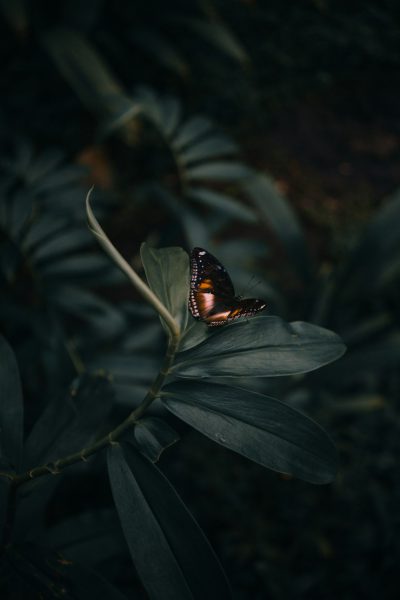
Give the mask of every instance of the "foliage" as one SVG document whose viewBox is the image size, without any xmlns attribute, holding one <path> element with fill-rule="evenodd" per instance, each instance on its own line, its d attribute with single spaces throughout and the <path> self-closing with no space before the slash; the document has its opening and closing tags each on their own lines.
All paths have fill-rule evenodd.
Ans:
<svg viewBox="0 0 400 600">
<path fill-rule="evenodd" d="M 178 328 L 178 336 L 170 329 L 170 340 L 164 364 L 142 403 L 114 430 L 99 438 L 92 435 L 100 428 L 104 428 L 109 411 L 111 390 L 100 380 L 83 378 L 71 391 L 73 400 L 77 395 L 76 414 L 70 410 L 71 400 L 60 405 L 49 404 L 35 425 L 24 446 L 23 472 L 9 469 L 8 465 L 16 464 L 16 439 L 20 453 L 23 410 L 16 366 L 6 366 L 14 360 L 11 351 L 3 341 L 4 389 L 1 417 L 9 432 L 2 450 L 2 464 L 8 467 L 3 476 L 10 478 L 10 492 L 5 488 L 3 502 L 8 502 L 5 536 L 10 549 L 6 551 L 8 561 L 25 560 L 23 580 L 35 579 L 38 592 L 44 584 L 37 561 L 44 549 L 31 559 L 32 526 L 27 526 L 26 515 L 35 515 L 34 530 L 43 522 L 45 507 L 54 486 L 35 486 L 36 478 L 63 473 L 66 466 L 88 458 L 91 454 L 108 446 L 108 465 L 111 487 L 123 532 L 139 574 L 151 598 L 202 597 L 206 594 L 216 598 L 231 597 L 221 568 L 197 525 L 168 482 L 152 464 L 165 448 L 177 441 L 178 437 L 163 419 L 151 420 L 139 418 L 156 398 L 160 398 L 165 408 L 216 441 L 270 468 L 292 474 L 315 483 L 331 481 L 336 469 L 335 449 L 326 434 L 310 419 L 278 401 L 242 388 L 197 382 L 199 378 L 208 376 L 207 368 L 208 352 L 213 364 L 212 376 L 225 375 L 252 350 L 259 357 L 242 365 L 243 374 L 271 376 L 313 369 L 340 356 L 344 348 L 336 334 L 304 324 L 285 325 L 272 317 L 254 319 L 248 323 L 229 326 L 192 347 L 176 355 L 183 329 L 192 327 L 188 315 L 188 257 L 174 248 L 157 251 L 143 248 L 147 275 L 156 295 L 152 301 L 156 307 L 160 299 L 166 299 L 165 308 L 172 309 Z M 285 369 L 266 367 L 271 346 L 278 352 L 285 347 Z M 72 595 L 76 578 L 87 575 L 78 568 L 76 574 L 72 569 L 63 584 Z M 96 574 L 84 580 L 92 595 L 99 584 Z M 254 326 L 263 333 L 256 337 L 250 331 L 246 338 L 246 328 L 254 331 Z M 4 589 L 10 594 L 13 581 L 8 581 Z M 57 575 L 50 569 L 45 577 L 50 580 Z M 68 551 L 65 558 L 57 560 L 62 564 L 69 564 Z M 18 418 L 11 420 L 12 411 L 18 410 Z M 140 429 L 133 437 L 129 428 Z M 96 223 L 89 214 L 91 225 L 96 229 Z M 153 292 L 144 290 L 151 300 Z"/>
<path fill-rule="evenodd" d="M 0 523 L 3 534 L 0 565 L 0 597 L 121 597 L 147 594 L 155 598 L 229 597 L 230 593 L 222 567 L 193 517 L 173 488 L 172 481 L 208 531 L 234 586 L 249 597 L 328 598 L 353 594 L 352 586 L 369 598 L 381 593 L 380 583 L 360 576 L 371 556 L 390 591 L 396 568 L 397 493 L 399 324 L 399 195 L 393 195 L 371 220 L 340 263 L 328 269 L 310 252 L 308 234 L 291 205 L 269 176 L 248 166 L 238 142 L 250 116 L 256 127 L 271 123 L 280 105 L 349 77 L 355 81 L 348 94 L 384 89 L 383 72 L 392 86 L 398 64 L 397 42 L 398 8 L 390 2 L 364 4 L 358 11 L 343 3 L 236 2 L 172 0 L 166 10 L 158 1 L 66 3 L 57 6 L 14 0 L 1 3 L 2 95 L 0 109 L 0 334 Z M 257 294 L 268 302 L 267 314 L 210 332 L 188 314 L 189 266 L 186 250 L 196 245 L 207 247 L 227 266 L 238 294 L 247 293 L 250 274 L 257 279 Z M 144 304 L 109 258 L 97 248 L 84 220 L 83 198 L 91 182 L 95 183 L 95 210 L 129 261 L 145 275 L 153 297 Z M 240 524 L 224 536 L 219 532 L 225 520 L 243 524 L 241 555 L 234 556 L 229 545 L 240 533 Z M 331 439 L 307 414 L 321 422 L 334 437 L 340 452 L 340 475 L 328 489 L 301 483 L 328 483 L 335 477 L 337 455 Z M 358 88 L 365 64 L 369 65 L 367 86 Z M 258 474 L 259 465 L 284 475 Z M 244 458 L 228 459 L 225 447 Z M 344 352 L 342 337 L 349 350 L 341 360 L 330 364 Z M 262 582 L 258 587 L 250 581 L 255 572 Z M 343 519 L 349 513 L 357 532 Z"/>
</svg>

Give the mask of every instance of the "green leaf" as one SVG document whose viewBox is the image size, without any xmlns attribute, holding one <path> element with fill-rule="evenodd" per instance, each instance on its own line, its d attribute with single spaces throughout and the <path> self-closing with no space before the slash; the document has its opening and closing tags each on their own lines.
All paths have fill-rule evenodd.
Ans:
<svg viewBox="0 0 400 600">
<path fill-rule="evenodd" d="M 93 439 L 105 424 L 112 405 L 113 391 L 108 381 L 103 377 L 84 375 L 74 381 L 67 396 L 61 400 L 56 398 L 49 402 L 41 415 L 34 425 L 25 444 L 25 454 L 24 465 L 26 469 L 51 460 L 55 460 L 67 454 L 78 450 Z"/>
<path fill-rule="evenodd" d="M 2 535 L 7 513 L 8 498 L 10 482 L 10 479 L 0 475 L 0 535 Z M 0 467 L 3 472 L 4 466 L 0 462 Z"/>
<path fill-rule="evenodd" d="M 290 474 L 309 482 L 320 484 L 327 483 L 334 478 L 336 471 L 336 449 L 327 434 L 312 420 L 284 403 L 264 395 L 246 390 L 213 383 L 187 382 L 178 382 L 168 385 L 163 389 L 161 399 L 170 411 L 187 423 L 221 445 L 231 449 L 266 467 L 279 472 Z"/>
<path fill-rule="evenodd" d="M 200 321 L 194 319 L 190 319 L 185 330 L 184 331 L 181 336 L 179 348 L 180 352 L 181 351 L 187 350 L 199 344 L 203 341 L 208 337 L 209 330 L 208 326 L 204 323 Z"/>
<path fill-rule="evenodd" d="M 188 164 L 189 163 L 211 159 L 217 157 L 235 154 L 237 154 L 239 149 L 237 145 L 227 137 L 219 135 L 212 135 L 214 136 L 209 136 L 184 150 L 181 153 L 181 160 Z"/>
<path fill-rule="evenodd" d="M 239 41 L 234 35 L 230 29 L 221 22 L 205 22 L 199 19 L 191 18 L 182 18 L 178 20 L 187 28 L 192 30 L 204 38 L 207 42 L 212 44 L 221 51 L 235 60 L 242 64 L 247 64 L 249 61 L 249 57 L 246 51 Z"/>
<path fill-rule="evenodd" d="M 127 324 L 123 313 L 111 304 L 87 290 L 73 286 L 61 285 L 56 287 L 51 287 L 47 292 L 47 298 L 51 300 L 52 304 L 69 315 L 73 315 L 81 319 L 89 325 L 99 338 L 110 338 L 119 334 L 126 330 Z"/>
<path fill-rule="evenodd" d="M 172 371 L 175 376 L 187 378 L 196 378 L 238 376 L 269 377 L 298 374 L 314 370 L 339 358 L 345 352 L 345 347 L 339 336 L 329 330 L 304 322 L 287 323 L 278 317 L 256 317 L 226 325 L 199 345 L 177 355 L 177 359 Z"/>
<path fill-rule="evenodd" d="M 344 301 L 352 294 L 363 297 L 367 293 L 378 290 L 380 286 L 387 284 L 387 279 L 398 275 L 400 248 L 400 236 L 398 224 L 400 217 L 400 194 L 399 192 L 384 204 L 371 221 L 366 228 L 343 270 L 338 286 L 345 288 L 337 290 L 344 295 Z"/>
<path fill-rule="evenodd" d="M 185 196 L 199 202 L 216 210 L 220 210 L 224 215 L 239 219 L 246 222 L 254 223 L 256 220 L 256 215 L 251 209 L 236 199 L 224 194 L 206 188 L 196 187 L 190 187 L 185 191 Z"/>
<path fill-rule="evenodd" d="M 87 229 L 70 229 L 61 232 L 55 237 L 46 240 L 37 248 L 32 257 L 32 260 L 37 264 L 45 262 L 52 262 L 55 260 L 59 260 L 60 256 L 81 251 L 89 246 L 93 245 L 93 239 L 90 235 Z"/>
<path fill-rule="evenodd" d="M 132 41 L 137 44 L 148 53 L 156 60 L 164 66 L 170 69 L 182 77 L 188 76 L 190 70 L 187 62 L 184 58 L 167 39 L 162 36 L 159 32 L 155 33 L 149 30 L 141 30 L 137 29 L 132 36 Z"/>
<path fill-rule="evenodd" d="M 68 256 L 60 259 L 54 262 L 43 264 L 41 267 L 41 273 L 47 277 L 58 278 L 70 277 L 75 280 L 90 277 L 97 277 L 100 284 L 101 280 L 101 272 L 110 268 L 110 260 L 105 256 L 97 254 L 88 253 L 76 256 Z"/>
<path fill-rule="evenodd" d="M 0 458 L 5 459 L 18 471 L 21 465 L 23 441 L 23 402 L 21 385 L 18 367 L 13 351 L 4 338 L 0 335 Z"/>
<path fill-rule="evenodd" d="M 160 249 L 158 250 L 150 247 L 144 243 L 141 247 L 141 256 L 149 286 L 172 315 L 179 324 L 182 332 L 185 329 L 188 318 L 188 299 L 190 282 L 189 263 L 189 259 L 187 254 L 183 249 L 173 247 Z"/>
<path fill-rule="evenodd" d="M 168 481 L 158 469 L 131 447 L 117 445 L 108 450 L 108 466 L 112 491 L 125 536 L 138 573 L 151 599 L 158 600 L 205 600 L 223 600 L 231 597 L 227 582 L 217 559 L 203 534 L 183 503 Z"/>
<path fill-rule="evenodd" d="M 272 229 L 285 248 L 288 256 L 296 270 L 305 279 L 309 279 L 312 271 L 311 261 L 307 247 L 305 238 L 299 222 L 296 216 L 285 197 L 279 193 L 271 179 L 264 175 L 254 173 L 253 176 L 247 179 L 244 184 L 244 188 L 259 211 L 261 216 Z"/>
<path fill-rule="evenodd" d="M 190 180 L 210 180 L 218 182 L 226 182 L 243 180 L 249 177 L 251 173 L 250 169 L 241 163 L 224 161 L 212 162 L 189 168 L 185 170 L 185 177 Z"/>
<path fill-rule="evenodd" d="M 78 95 L 84 104 L 102 114 L 114 113 L 120 108 L 121 104 L 126 104 L 126 99 L 119 84 L 113 77 L 109 69 L 95 49 L 85 37 L 76 31 L 60 28 L 55 28 L 44 35 L 43 44 L 63 75 Z"/>
<path fill-rule="evenodd" d="M 163 451 L 178 441 L 179 437 L 178 433 L 167 423 L 161 419 L 154 417 L 146 417 L 137 422 L 134 429 L 134 437 L 137 447 L 147 459 L 154 463 L 158 461 Z"/>
<path fill-rule="evenodd" d="M 192 143 L 213 129 L 214 127 L 212 123 L 207 117 L 197 116 L 191 118 L 182 125 L 177 131 L 171 142 L 175 150 L 179 150 L 184 147 Z"/>
</svg>

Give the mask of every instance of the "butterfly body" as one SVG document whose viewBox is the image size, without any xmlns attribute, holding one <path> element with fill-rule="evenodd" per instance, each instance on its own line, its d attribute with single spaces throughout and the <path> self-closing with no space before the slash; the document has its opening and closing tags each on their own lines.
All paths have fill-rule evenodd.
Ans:
<svg viewBox="0 0 400 600">
<path fill-rule="evenodd" d="M 242 299 L 235 295 L 233 284 L 228 273 L 221 263 L 211 254 L 201 248 L 194 248 L 191 255 L 191 283 L 189 299 L 189 308 L 194 318 L 204 321 L 208 326 L 220 326 L 239 318 L 253 316 L 266 307 L 266 303 L 259 299 Z"/>
</svg>

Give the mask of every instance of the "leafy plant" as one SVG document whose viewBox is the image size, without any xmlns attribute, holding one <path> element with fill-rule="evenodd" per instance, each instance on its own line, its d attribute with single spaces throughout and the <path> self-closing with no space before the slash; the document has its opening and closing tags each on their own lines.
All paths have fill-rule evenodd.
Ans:
<svg viewBox="0 0 400 600">
<path fill-rule="evenodd" d="M 37 155 L 27 141 L 21 141 L 3 164 L 0 173 L 0 234 L 1 254 L 0 275 L 1 287 L 0 304 L 1 308 L 0 325 L 2 333 L 7 337 L 16 349 L 22 367 L 25 384 L 32 391 L 41 381 L 46 383 L 54 393 L 58 393 L 60 381 L 68 381 L 75 369 L 82 370 L 78 349 L 83 339 L 92 336 L 92 342 L 116 337 L 125 327 L 125 318 L 122 312 L 100 297 L 94 290 L 99 287 L 99 280 L 105 286 L 118 283 L 119 275 L 107 258 L 99 254 L 77 208 L 81 193 L 82 168 L 66 164 L 64 157 L 54 150 Z M 102 213 L 108 204 L 102 200 Z"/>
<path fill-rule="evenodd" d="M 335 448 L 325 432 L 305 415 L 274 399 L 234 385 L 215 383 L 215 378 L 235 376 L 266 377 L 308 372 L 340 357 L 345 349 L 338 336 L 327 330 L 304 323 L 287 324 L 277 317 L 260 317 L 227 326 L 209 336 L 203 324 L 194 323 L 188 312 L 189 264 L 187 255 L 178 248 L 155 250 L 143 245 L 142 256 L 149 286 L 143 282 L 107 238 L 87 203 L 89 224 L 101 244 L 146 300 L 158 313 L 169 338 L 163 363 L 142 402 L 120 423 L 104 434 L 113 389 L 106 380 L 87 377 L 80 381 L 67 402 L 56 405 L 50 402 L 24 444 L 22 437 L 23 406 L 17 367 L 12 352 L 5 341 L 1 340 L 2 392 L 0 410 L 1 438 L 1 496 L 4 527 L 3 570 L 10 565 L 21 574 L 16 585 L 14 574 L 4 580 L 2 593 L 32 585 L 39 592 L 53 588 L 53 596 L 63 588 L 68 596 L 83 597 L 88 593 L 94 595 L 104 581 L 101 576 L 69 559 L 68 555 L 54 555 L 54 550 L 33 546 L 40 538 L 40 526 L 58 474 L 65 475 L 67 465 L 89 467 L 88 459 L 106 448 L 111 489 L 122 530 L 140 578 L 151 598 L 230 598 L 229 587 L 219 563 L 198 526 L 170 484 L 154 464 L 163 450 L 176 442 L 179 437 L 164 418 L 148 418 L 145 413 L 154 402 L 217 442 L 271 469 L 290 474 L 314 483 L 327 483 L 334 477 L 336 468 Z M 106 582 L 109 597 L 119 597 L 119 592 Z M 104 530 L 103 523 L 92 542 L 96 545 Z M 52 537 L 46 530 L 42 538 L 48 542 Z M 71 402 L 77 406 L 71 414 Z M 58 428 L 49 430 L 50 422 Z"/>
</svg>

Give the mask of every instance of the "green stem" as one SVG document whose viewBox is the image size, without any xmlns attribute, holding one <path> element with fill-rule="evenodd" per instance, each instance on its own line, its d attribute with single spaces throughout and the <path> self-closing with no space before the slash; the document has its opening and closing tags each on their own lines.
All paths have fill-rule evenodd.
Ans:
<svg viewBox="0 0 400 600">
<path fill-rule="evenodd" d="M 165 379 L 170 371 L 178 345 L 178 339 L 171 338 L 169 342 L 167 350 L 163 364 L 158 374 L 154 380 L 149 390 L 141 404 L 121 423 L 114 429 L 93 444 L 70 455 L 34 468 L 24 473 L 18 475 L 12 476 L 12 486 L 15 488 L 31 480 L 44 475 L 60 473 L 65 467 L 81 461 L 85 461 L 91 456 L 110 445 L 116 444 L 118 439 L 130 428 L 135 425 L 158 395 Z"/>
<path fill-rule="evenodd" d="M 168 310 L 160 301 L 156 295 L 137 274 L 129 264 L 112 244 L 101 227 L 94 215 L 90 205 L 90 195 L 92 190 L 90 190 L 86 199 L 86 208 L 89 224 L 93 233 L 97 238 L 100 244 L 124 273 L 125 273 L 131 282 L 150 305 L 151 304 L 164 320 L 169 328 L 172 338 L 179 339 L 180 331 L 179 325 Z"/>
<path fill-rule="evenodd" d="M 115 444 L 122 434 L 134 425 L 158 395 L 165 379 L 169 373 L 180 341 L 180 326 L 154 293 L 138 275 L 113 245 L 101 227 L 94 215 L 90 205 L 90 190 L 86 199 L 87 215 L 90 227 L 101 245 L 114 261 L 121 269 L 140 293 L 156 310 L 167 324 L 170 333 L 167 351 L 162 367 L 141 404 L 121 423 L 113 430 L 90 446 L 82 449 L 70 455 L 34 468 L 24 473 L 12 476 L 12 486 L 15 488 L 33 479 L 50 473 L 55 474 L 60 473 L 64 468 L 81 460 L 85 461 L 91 456 L 110 445 Z"/>
</svg>

